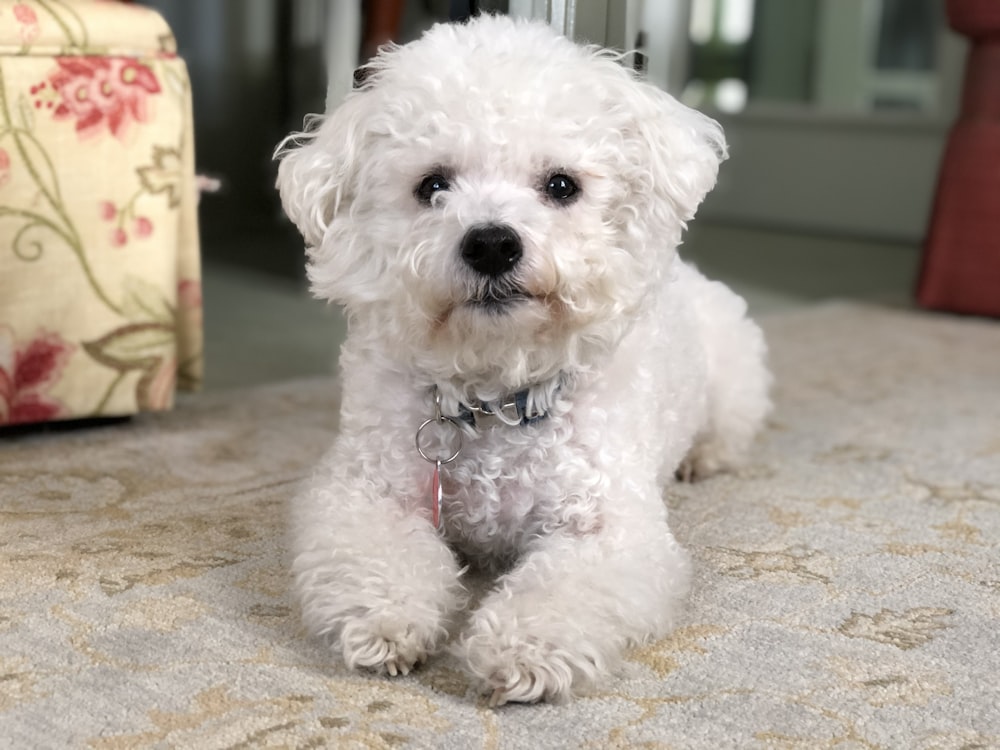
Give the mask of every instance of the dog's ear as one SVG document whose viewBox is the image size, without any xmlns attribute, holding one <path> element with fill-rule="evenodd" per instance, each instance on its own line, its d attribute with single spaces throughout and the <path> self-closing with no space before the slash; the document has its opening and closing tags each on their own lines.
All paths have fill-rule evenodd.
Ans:
<svg viewBox="0 0 1000 750">
<path fill-rule="evenodd" d="M 640 143 L 632 144 L 645 164 L 643 188 L 651 192 L 660 208 L 670 207 L 674 222 L 685 222 L 693 217 L 699 205 L 715 184 L 720 163 L 727 157 L 727 147 L 721 126 L 711 118 L 684 105 L 668 94 L 650 83 L 633 79 L 629 98 L 634 112 L 634 136 Z"/>
<path fill-rule="evenodd" d="M 280 160 L 277 185 L 285 212 L 298 228 L 310 249 L 320 246 L 327 229 L 334 217 L 348 205 L 354 192 L 360 160 L 367 140 L 366 127 L 369 111 L 367 86 L 352 92 L 338 108 L 326 116 L 310 116 L 306 121 L 304 131 L 288 135 L 276 149 L 275 158 Z"/>
</svg>

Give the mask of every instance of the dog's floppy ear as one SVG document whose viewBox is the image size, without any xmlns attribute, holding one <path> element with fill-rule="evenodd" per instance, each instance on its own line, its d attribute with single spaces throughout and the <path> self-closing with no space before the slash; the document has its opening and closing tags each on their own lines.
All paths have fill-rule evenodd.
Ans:
<svg viewBox="0 0 1000 750">
<path fill-rule="evenodd" d="M 304 131 L 290 134 L 280 143 L 274 157 L 280 160 L 277 184 L 285 212 L 298 228 L 310 248 L 318 247 L 333 218 L 349 203 L 354 192 L 358 169 L 367 138 L 366 127 L 370 105 L 366 86 L 349 94 L 341 105 L 328 115 L 307 117 Z"/>
<path fill-rule="evenodd" d="M 632 102 L 635 112 L 635 134 L 642 143 L 648 171 L 644 178 L 651 183 L 644 186 L 651 191 L 661 205 L 666 201 L 672 207 L 675 221 L 685 222 L 693 217 L 699 205 L 715 184 L 720 163 L 727 157 L 727 147 L 721 126 L 711 118 L 684 105 L 654 85 L 643 81 L 633 81 Z"/>
</svg>

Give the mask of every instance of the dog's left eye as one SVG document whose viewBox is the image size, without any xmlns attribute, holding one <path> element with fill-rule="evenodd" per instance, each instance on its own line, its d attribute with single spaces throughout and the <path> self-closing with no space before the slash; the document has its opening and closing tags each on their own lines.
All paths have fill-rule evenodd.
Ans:
<svg viewBox="0 0 1000 750">
<path fill-rule="evenodd" d="M 565 202 L 573 198 L 579 192 L 579 188 L 575 181 L 567 175 L 560 173 L 549 177 L 545 190 L 546 194 L 555 201 L 561 202 Z"/>
<path fill-rule="evenodd" d="M 417 187 L 415 193 L 419 201 L 425 204 L 429 205 L 434 194 L 441 191 L 446 191 L 450 189 L 450 185 L 447 179 L 439 173 L 426 176 Z"/>
</svg>

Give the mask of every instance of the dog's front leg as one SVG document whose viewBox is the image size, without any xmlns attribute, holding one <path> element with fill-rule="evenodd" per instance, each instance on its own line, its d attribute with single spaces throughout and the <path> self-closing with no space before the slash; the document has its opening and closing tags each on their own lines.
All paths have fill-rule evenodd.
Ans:
<svg viewBox="0 0 1000 750">
<path fill-rule="evenodd" d="M 671 626 L 678 602 L 687 592 L 689 566 L 686 556 L 673 539 L 662 515 L 654 511 L 631 518 L 606 518 L 598 531 L 583 536 L 564 529 L 538 541 L 516 568 L 501 579 L 497 588 L 481 603 L 457 649 L 496 706 L 508 702 L 561 701 L 569 697 L 575 689 L 592 684 L 617 664 L 625 647 L 665 633 Z"/>
<path fill-rule="evenodd" d="M 374 451 L 359 452 L 346 446 L 346 440 L 332 450 L 308 486 L 293 501 L 293 570 L 305 625 L 310 632 L 327 640 L 349 668 L 367 668 L 392 675 L 404 674 L 432 653 L 446 637 L 449 616 L 464 603 L 457 562 L 424 513 L 415 511 L 412 483 L 420 479 L 391 456 L 372 458 L 362 466 L 356 459 L 357 455 L 378 456 Z"/>
</svg>

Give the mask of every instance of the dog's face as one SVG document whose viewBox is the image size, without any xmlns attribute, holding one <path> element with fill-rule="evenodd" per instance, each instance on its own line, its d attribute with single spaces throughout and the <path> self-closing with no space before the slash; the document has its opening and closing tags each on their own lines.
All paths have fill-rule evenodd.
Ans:
<svg viewBox="0 0 1000 750">
<path fill-rule="evenodd" d="M 381 53 L 369 67 L 366 83 L 310 133 L 289 138 L 278 179 L 285 210 L 303 232 L 309 248 L 309 276 L 316 294 L 342 303 L 355 324 L 386 342 L 387 351 L 438 380 L 459 380 L 473 388 L 502 390 L 549 378 L 566 368 L 585 367 L 615 345 L 663 279 L 684 225 L 714 181 L 724 146 L 719 126 L 645 83 L 638 82 L 609 55 L 579 47 L 541 25 L 484 16 L 464 26 L 437 25 L 418 42 Z"/>
</svg>

